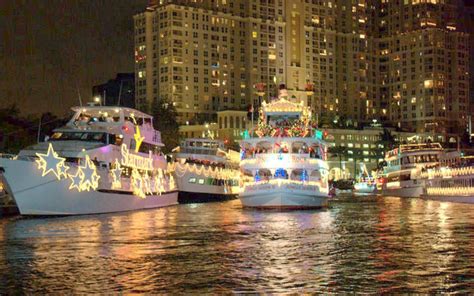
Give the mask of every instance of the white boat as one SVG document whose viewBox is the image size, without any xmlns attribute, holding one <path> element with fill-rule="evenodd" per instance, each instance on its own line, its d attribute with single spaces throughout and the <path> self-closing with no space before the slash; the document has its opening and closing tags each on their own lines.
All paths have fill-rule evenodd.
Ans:
<svg viewBox="0 0 474 296">
<path fill-rule="evenodd" d="M 223 141 L 200 138 L 191 138 L 183 140 L 181 144 L 175 151 L 175 161 L 172 165 L 179 189 L 179 194 L 178 199 L 179 203 L 186 203 L 207 202 L 228 200 L 237 198 L 239 190 L 239 184 L 238 180 L 239 176 L 238 163 L 232 161 L 232 151 L 226 152 Z"/>
<path fill-rule="evenodd" d="M 375 194 L 377 191 L 377 186 L 375 179 L 371 176 L 370 175 L 365 164 L 363 163 L 359 163 L 360 169 L 360 175 L 357 182 L 354 185 L 354 194 L 359 195 Z"/>
<path fill-rule="evenodd" d="M 375 181 L 373 180 L 367 179 L 369 180 L 362 180 L 354 184 L 354 193 L 357 194 L 375 194 L 377 191 L 377 189 Z"/>
<path fill-rule="evenodd" d="M 384 169 L 384 177 L 380 179 L 381 193 L 386 196 L 407 197 L 419 197 L 423 193 L 424 183 L 420 176 L 424 169 L 437 165 L 439 161 L 439 157 L 443 150 L 442 146 L 438 143 L 424 143 L 420 144 L 404 144 L 386 153 L 385 160 L 387 165 Z"/>
<path fill-rule="evenodd" d="M 258 125 L 255 131 L 256 137 L 252 137 L 246 134 L 240 144 L 241 148 L 241 160 L 240 164 L 242 189 L 239 195 L 243 207 L 264 208 L 289 209 L 321 208 L 327 206 L 329 189 L 328 180 L 327 148 L 325 143 L 322 139 L 322 132 L 312 128 L 311 117 L 311 110 L 302 103 L 297 103 L 287 100 L 286 90 L 280 90 L 279 98 L 269 103 L 263 103 L 260 112 Z"/>
<path fill-rule="evenodd" d="M 1 177 L 22 215 L 72 215 L 105 213 L 154 208 L 168 206 L 177 204 L 177 190 L 174 179 L 168 170 L 166 160 L 160 150 L 162 146 L 160 132 L 153 129 L 152 117 L 134 109 L 118 107 L 87 106 L 73 108 L 75 114 L 64 127 L 56 129 L 47 142 L 43 142 L 24 149 L 15 157 L 4 156 L 0 158 Z"/>
<path fill-rule="evenodd" d="M 425 183 L 425 189 L 421 197 L 424 199 L 463 203 L 474 203 L 474 157 L 461 157 L 460 153 L 456 151 L 454 152 L 449 152 L 441 156 L 440 165 L 436 167 L 426 169 L 422 172 L 421 177 Z"/>
</svg>

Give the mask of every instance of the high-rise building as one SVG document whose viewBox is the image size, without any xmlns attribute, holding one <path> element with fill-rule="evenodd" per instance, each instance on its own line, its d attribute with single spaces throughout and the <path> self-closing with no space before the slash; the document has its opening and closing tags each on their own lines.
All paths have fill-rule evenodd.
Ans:
<svg viewBox="0 0 474 296">
<path fill-rule="evenodd" d="M 459 22 L 459 15 L 461 4 L 459 0 L 405 0 L 401 1 L 380 1 L 377 10 L 378 37 L 376 43 L 379 64 L 378 71 L 379 78 L 377 82 L 381 98 L 387 98 L 390 103 L 390 120 L 401 128 L 423 132 L 429 132 L 445 134 L 452 134 L 461 133 L 466 124 L 469 107 L 469 54 L 468 47 L 469 37 L 467 33 L 462 32 Z"/>
<path fill-rule="evenodd" d="M 470 41 L 469 46 L 470 52 L 469 50 L 470 62 L 470 85 L 469 92 L 470 96 L 471 116 L 474 117 L 474 74 L 473 76 L 474 70 L 474 1 L 469 0 L 465 0 L 465 6 L 464 8 L 465 14 L 464 18 L 465 22 L 464 27 L 469 33 Z"/>
<path fill-rule="evenodd" d="M 136 93 L 138 106 L 147 106 L 154 100 L 166 99 L 172 101 L 179 113 L 181 122 L 205 120 L 215 121 L 216 111 L 230 109 L 244 110 L 276 95 L 279 84 L 286 84 L 290 96 L 313 106 L 320 121 L 329 120 L 343 120 L 358 124 L 381 120 L 405 129 L 423 132 L 456 132 L 466 119 L 468 90 L 468 35 L 460 31 L 456 23 L 457 0 L 264 0 L 153 0 L 146 11 L 134 17 L 135 29 Z"/>
</svg>

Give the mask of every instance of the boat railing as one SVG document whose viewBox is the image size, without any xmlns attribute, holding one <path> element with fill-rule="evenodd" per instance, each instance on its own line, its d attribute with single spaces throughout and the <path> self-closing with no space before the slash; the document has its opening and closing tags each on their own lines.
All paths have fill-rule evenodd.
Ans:
<svg viewBox="0 0 474 296">
<path fill-rule="evenodd" d="M 262 153 L 247 153 L 243 156 L 242 160 L 248 159 L 267 158 L 268 156 L 277 154 L 278 155 L 287 155 L 305 158 L 318 159 L 324 159 L 317 153 L 298 153 L 270 152 L 266 152 Z"/>
<path fill-rule="evenodd" d="M 431 179 L 439 177 L 446 178 L 456 177 L 457 176 L 474 175 L 474 166 L 468 166 L 464 167 L 451 168 L 447 167 L 428 170 L 424 172 L 421 173 L 420 177 L 426 179 Z"/>
<path fill-rule="evenodd" d="M 17 155 L 14 154 L 0 153 L 0 158 L 9 159 L 16 159 Z"/>
<path fill-rule="evenodd" d="M 196 148 L 192 148 L 184 147 L 186 148 L 182 148 L 180 152 L 183 153 L 193 154 L 210 155 L 215 155 L 217 154 L 217 150 L 215 149 L 206 149 Z"/>
</svg>

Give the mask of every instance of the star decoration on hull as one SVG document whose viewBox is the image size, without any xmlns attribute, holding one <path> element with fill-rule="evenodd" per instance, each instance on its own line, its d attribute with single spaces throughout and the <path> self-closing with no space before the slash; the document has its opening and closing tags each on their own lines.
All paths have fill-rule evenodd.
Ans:
<svg viewBox="0 0 474 296">
<path fill-rule="evenodd" d="M 123 170 L 118 160 L 116 160 L 114 166 L 115 168 L 110 171 L 112 178 L 112 188 L 114 189 L 118 189 L 122 188 L 121 181 L 121 174 Z"/>
<path fill-rule="evenodd" d="M 42 176 L 45 176 L 51 173 L 60 181 L 61 177 L 67 178 L 66 171 L 70 168 L 65 165 L 65 158 L 59 157 L 57 153 L 55 152 L 53 147 L 51 143 L 49 143 L 47 152 L 46 154 L 36 153 L 38 160 L 36 161 L 38 165 L 38 169 L 42 170 Z"/>
<path fill-rule="evenodd" d="M 88 191 L 91 189 L 95 190 L 98 186 L 98 181 L 100 177 L 97 173 L 95 164 L 92 161 L 88 155 L 86 155 L 85 162 L 85 166 L 81 168 L 84 176 L 83 180 L 81 184 L 81 189 L 84 190 Z"/>
<path fill-rule="evenodd" d="M 82 191 L 81 186 L 81 184 L 84 178 L 84 175 L 81 168 L 79 167 L 75 175 L 70 174 L 69 177 L 71 179 L 71 183 L 69 187 L 70 190 L 75 188 L 76 189 L 79 191 Z"/>
<path fill-rule="evenodd" d="M 69 174 L 69 178 L 71 179 L 71 183 L 68 189 L 77 189 L 79 192 L 84 191 L 96 190 L 98 187 L 98 182 L 100 177 L 97 173 L 96 167 L 88 155 L 86 155 L 85 160 L 85 165 L 78 167 L 75 175 Z"/>
</svg>

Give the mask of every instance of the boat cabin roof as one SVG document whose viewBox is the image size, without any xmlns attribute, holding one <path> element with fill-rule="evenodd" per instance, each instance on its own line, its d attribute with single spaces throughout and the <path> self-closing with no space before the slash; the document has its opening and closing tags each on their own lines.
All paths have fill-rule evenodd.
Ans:
<svg viewBox="0 0 474 296">
<path fill-rule="evenodd" d="M 189 138 L 182 141 L 182 146 L 191 147 L 207 148 L 209 149 L 222 148 L 224 145 L 223 141 L 210 139 L 202 138 Z"/>
<path fill-rule="evenodd" d="M 118 114 L 122 111 L 125 117 L 129 117 L 133 116 L 136 118 L 152 119 L 154 117 L 138 110 L 131 108 L 124 107 L 104 106 L 77 106 L 70 108 L 75 112 L 82 112 L 90 114 L 93 116 L 99 116 L 105 113 L 114 114 Z"/>
</svg>

